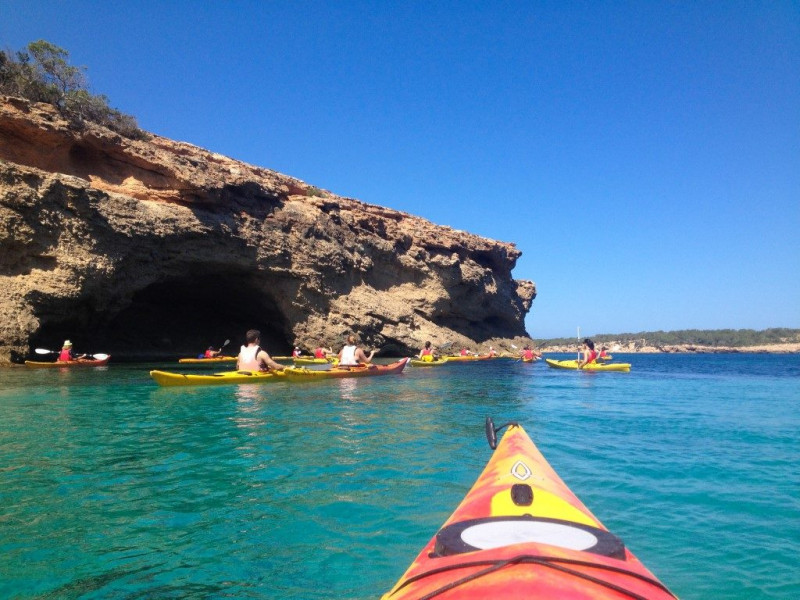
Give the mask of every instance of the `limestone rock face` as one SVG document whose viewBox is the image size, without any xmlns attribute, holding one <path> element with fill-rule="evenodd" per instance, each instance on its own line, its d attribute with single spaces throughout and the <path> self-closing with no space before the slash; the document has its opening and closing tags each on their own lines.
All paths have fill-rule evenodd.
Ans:
<svg viewBox="0 0 800 600">
<path fill-rule="evenodd" d="M 510 274 L 521 252 L 514 246 L 434 224 L 419 217 L 322 191 L 294 178 L 227 158 L 197 147 L 155 136 L 147 141 L 131 141 L 96 125 L 73 131 L 51 106 L 0 96 L 0 362 L 20 361 L 37 345 L 57 350 L 64 339 L 72 339 L 78 352 L 103 352 L 131 357 L 191 355 L 231 338 L 230 352 L 236 353 L 247 329 L 260 328 L 264 348 L 281 355 L 296 343 L 308 349 L 320 344 L 338 349 L 347 333 L 356 333 L 363 345 L 393 356 L 416 351 L 426 341 L 471 346 L 490 340 L 527 336 L 523 321 L 537 292 L 532 281 L 515 281 Z"/>
</svg>

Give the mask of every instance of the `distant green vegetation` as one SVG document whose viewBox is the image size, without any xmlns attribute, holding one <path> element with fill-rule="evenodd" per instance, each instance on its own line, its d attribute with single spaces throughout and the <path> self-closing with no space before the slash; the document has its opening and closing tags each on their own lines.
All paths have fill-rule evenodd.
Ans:
<svg viewBox="0 0 800 600">
<path fill-rule="evenodd" d="M 615 342 L 626 343 L 637 342 L 643 345 L 658 346 L 688 345 L 717 347 L 721 346 L 734 348 L 772 344 L 787 343 L 800 343 L 800 329 L 772 328 L 759 331 L 750 329 L 693 330 L 662 331 L 614 334 L 605 334 L 590 336 L 595 343 L 606 343 Z M 577 338 L 557 338 L 539 341 L 544 345 L 561 345 L 574 344 L 578 342 Z"/>
<path fill-rule="evenodd" d="M 84 68 L 69 65 L 67 51 L 44 40 L 29 43 L 26 51 L 0 51 L 0 94 L 21 97 L 37 102 L 42 102 L 54 105 L 73 127 L 82 128 L 86 121 L 97 123 L 131 139 L 146 139 L 149 134 L 139 129 L 135 118 L 110 107 L 106 96 L 88 93 Z"/>
</svg>

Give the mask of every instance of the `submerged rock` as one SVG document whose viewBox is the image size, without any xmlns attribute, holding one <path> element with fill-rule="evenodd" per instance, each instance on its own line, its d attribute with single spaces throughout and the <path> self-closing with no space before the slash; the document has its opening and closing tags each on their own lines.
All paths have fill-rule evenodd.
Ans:
<svg viewBox="0 0 800 600">
<path fill-rule="evenodd" d="M 499 242 L 434 224 L 419 217 L 319 190 L 297 179 L 231 159 L 188 144 L 154 136 L 147 141 L 132 141 L 97 125 L 75 131 L 51 106 L 0 96 L 0 362 L 22 360 L 36 345 L 51 347 L 70 337 L 78 351 L 103 352 L 136 358 L 192 354 L 230 338 L 234 352 L 248 328 L 259 328 L 266 349 L 280 355 L 296 343 L 309 349 L 319 344 L 338 347 L 347 333 L 356 332 L 365 346 L 380 348 L 385 355 L 415 353 L 425 340 L 471 346 L 492 339 L 526 336 L 524 319 L 536 294 L 534 282 L 514 280 L 510 274 L 521 253 L 512 243 Z"/>
</svg>

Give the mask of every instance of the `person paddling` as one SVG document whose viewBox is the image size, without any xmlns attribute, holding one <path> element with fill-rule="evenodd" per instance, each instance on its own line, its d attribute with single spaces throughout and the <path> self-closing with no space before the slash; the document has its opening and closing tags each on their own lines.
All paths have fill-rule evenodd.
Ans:
<svg viewBox="0 0 800 600">
<path fill-rule="evenodd" d="M 250 329 L 246 334 L 246 345 L 241 346 L 240 352 L 237 358 L 237 371 L 256 371 L 283 370 L 284 366 L 279 364 L 270 357 L 269 354 L 260 347 L 260 330 Z"/>
<path fill-rule="evenodd" d="M 83 354 L 75 357 L 72 351 L 72 347 L 73 345 L 70 340 L 65 340 L 58 358 L 58 362 L 68 362 L 83 359 L 87 355 Z"/>
<path fill-rule="evenodd" d="M 368 357 L 366 356 L 363 350 L 356 346 L 355 335 L 348 335 L 346 344 L 340 351 L 338 355 L 339 361 L 339 366 L 357 366 L 362 363 L 369 364 L 377 351 L 372 350 Z"/>
<path fill-rule="evenodd" d="M 434 355 L 431 343 L 430 341 L 426 341 L 420 353 L 418 359 L 427 362 L 434 362 Z"/>
<path fill-rule="evenodd" d="M 314 349 L 314 357 L 318 359 L 326 359 L 329 354 L 333 354 L 333 349 L 327 348 L 321 346 Z"/>
<path fill-rule="evenodd" d="M 214 358 L 218 356 L 220 354 L 221 350 L 216 350 L 211 346 L 209 346 L 205 352 L 203 356 L 203 358 Z"/>
<path fill-rule="evenodd" d="M 584 344 L 583 359 L 578 361 L 577 365 L 579 370 L 588 364 L 596 361 L 597 353 L 594 348 L 594 343 L 591 339 L 587 338 L 583 342 Z"/>
<path fill-rule="evenodd" d="M 538 359 L 542 355 L 536 352 L 528 345 L 523 348 L 522 355 L 522 359 L 526 361 L 532 361 Z"/>
</svg>

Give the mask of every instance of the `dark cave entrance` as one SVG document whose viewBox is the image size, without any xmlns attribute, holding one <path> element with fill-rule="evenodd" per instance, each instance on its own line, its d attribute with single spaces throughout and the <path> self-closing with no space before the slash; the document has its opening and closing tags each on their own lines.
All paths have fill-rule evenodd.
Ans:
<svg viewBox="0 0 800 600">
<path fill-rule="evenodd" d="M 110 315 L 95 312 L 89 302 L 75 307 L 70 318 L 44 325 L 32 341 L 32 346 L 42 345 L 57 350 L 64 339 L 71 339 L 77 352 L 101 352 L 114 355 L 114 361 L 135 361 L 197 356 L 209 346 L 220 347 L 228 338 L 231 342 L 224 350 L 225 355 L 236 355 L 248 329 L 260 329 L 261 345 L 271 354 L 288 354 L 291 347 L 288 338 L 290 330 L 286 321 L 270 298 L 255 286 L 250 273 L 192 276 L 156 283 L 134 294 L 131 304 L 118 314 Z"/>
</svg>

